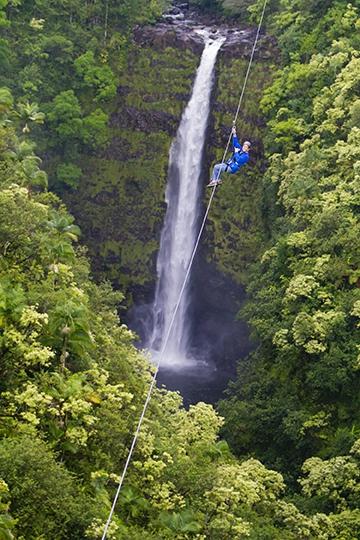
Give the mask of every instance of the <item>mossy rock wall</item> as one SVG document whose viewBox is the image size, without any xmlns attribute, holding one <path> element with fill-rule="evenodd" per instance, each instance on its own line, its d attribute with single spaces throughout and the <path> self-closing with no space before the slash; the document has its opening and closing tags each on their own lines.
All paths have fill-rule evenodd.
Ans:
<svg viewBox="0 0 360 540">
<path fill-rule="evenodd" d="M 224 181 L 215 198 L 210 212 L 206 238 L 208 258 L 216 262 L 219 270 L 228 274 L 239 283 L 246 283 L 246 274 L 249 263 L 254 260 L 266 236 L 266 198 L 263 188 L 262 176 L 266 165 L 263 153 L 262 139 L 265 126 L 259 107 L 264 88 L 270 84 L 274 66 L 271 54 L 254 60 L 237 121 L 237 132 L 241 141 L 250 140 L 252 144 L 249 164 L 234 175 L 224 174 Z M 248 58 L 229 58 L 221 53 L 217 68 L 218 74 L 211 119 L 212 129 L 209 139 L 208 165 L 210 170 L 213 163 L 221 161 L 237 107 L 248 63 Z"/>
<path fill-rule="evenodd" d="M 82 155 L 83 175 L 77 190 L 63 196 L 75 215 L 83 233 L 83 243 L 87 246 L 97 280 L 110 279 L 115 285 L 129 292 L 135 287 L 146 294 L 147 288 L 154 282 L 156 257 L 165 209 L 164 196 L 167 178 L 168 156 L 171 142 L 176 132 L 183 109 L 189 99 L 199 57 L 190 50 L 180 50 L 168 47 L 159 52 L 150 48 L 135 46 L 129 57 L 126 73 L 119 81 L 118 95 L 112 107 L 110 122 L 111 139 L 106 148 L 96 155 Z"/>
<path fill-rule="evenodd" d="M 106 149 L 96 155 L 83 155 L 81 165 L 84 172 L 78 190 L 65 198 L 81 227 L 97 279 L 110 279 L 114 285 L 130 294 L 136 290 L 137 302 L 147 301 L 153 290 L 156 273 L 156 257 L 166 205 L 164 201 L 167 175 L 169 149 L 189 97 L 200 56 L 190 50 L 168 47 L 158 50 L 148 47 L 134 46 L 126 71 L 119 81 L 118 95 L 112 107 L 110 123 L 111 139 Z M 239 283 L 245 283 L 248 263 L 256 256 L 265 235 L 263 216 L 264 206 L 262 175 L 264 168 L 263 150 L 261 140 L 264 127 L 258 107 L 264 87 L 271 82 L 272 62 L 270 54 L 254 62 L 237 124 L 239 135 L 253 141 L 250 164 L 236 175 L 227 177 L 213 203 L 204 240 L 208 260 L 215 262 L 220 271 L 229 275 Z M 218 60 L 204 164 L 207 173 L 215 161 L 220 161 L 232 123 L 249 58 L 232 58 L 225 52 L 221 52 Z M 209 194 L 204 188 L 204 202 Z"/>
</svg>

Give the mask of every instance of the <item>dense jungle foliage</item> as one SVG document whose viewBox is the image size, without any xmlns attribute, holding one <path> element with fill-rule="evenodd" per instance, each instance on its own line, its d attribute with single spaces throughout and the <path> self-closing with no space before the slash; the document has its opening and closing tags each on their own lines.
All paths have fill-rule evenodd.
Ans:
<svg viewBox="0 0 360 540">
<path fill-rule="evenodd" d="M 359 361 L 360 251 L 359 202 L 360 184 L 359 158 L 360 126 L 360 61 L 359 57 L 360 33 L 358 2 L 324 2 L 280 1 L 271 3 L 271 16 L 268 20 L 268 30 L 277 36 L 282 56 L 282 65 L 260 103 L 267 120 L 265 145 L 269 163 L 264 179 L 265 218 L 268 225 L 268 238 L 259 261 L 251 268 L 248 278 L 248 302 L 242 313 L 250 323 L 259 346 L 247 363 L 240 366 L 238 375 L 220 409 L 226 420 L 223 433 L 238 455 L 253 454 L 292 478 L 298 474 L 303 460 L 313 455 L 330 461 L 346 454 L 359 436 L 360 422 Z M 257 14 L 261 5 L 259 1 L 252 11 Z"/>
<path fill-rule="evenodd" d="M 203 402 L 184 410 L 179 395 L 156 389 L 108 537 L 114 539 L 150 540 L 299 539 L 350 540 L 360 537 L 359 487 L 360 473 L 358 347 L 360 309 L 359 232 L 357 217 L 359 210 L 359 29 L 357 3 L 284 1 L 270 2 L 267 31 L 278 35 L 282 64 L 260 102 L 269 124 L 256 135 L 263 137 L 269 161 L 262 191 L 256 183 L 255 196 L 263 198 L 253 258 L 262 249 L 261 259 L 250 267 L 237 247 L 245 212 L 252 215 L 254 208 L 239 204 L 232 226 L 235 244 L 221 248 L 222 227 L 213 226 L 219 265 L 238 279 L 247 279 L 249 299 L 243 315 L 249 319 L 259 346 L 219 407 L 221 415 Z M 127 138 L 135 162 L 137 144 L 158 144 L 159 153 L 169 144 L 170 134 L 145 134 L 135 131 L 133 140 L 124 126 L 115 134 L 108 120 L 121 96 L 116 95 L 118 85 L 140 87 L 136 102 L 132 91 L 127 106 L 143 105 L 147 85 L 141 79 L 142 65 L 151 88 L 155 84 L 145 58 L 135 65 L 136 81 L 130 81 L 127 69 L 133 53 L 129 38 L 135 24 L 155 21 L 166 5 L 160 1 L 0 0 L 0 374 L 0 538 L 24 540 L 99 539 L 150 379 L 151 368 L 146 358 L 133 347 L 133 335 L 120 321 L 116 310 L 124 297 L 106 282 L 93 282 L 85 249 L 79 245 L 80 230 L 58 194 L 68 201 L 95 164 L 99 183 L 115 165 L 105 150 L 109 140 Z M 158 53 L 147 51 L 175 77 L 170 65 L 175 57 L 189 75 L 196 62 L 193 55 L 166 51 L 163 59 Z M 196 2 L 204 6 L 243 14 L 250 2 Z M 163 102 L 168 114 L 178 115 L 191 83 L 174 79 L 174 84 L 183 84 L 179 103 Z M 231 80 L 219 76 L 220 95 Z M 105 148 L 100 162 L 90 161 L 99 148 Z M 119 227 L 129 224 L 121 206 Z M 251 252 L 250 233 L 242 244 Z M 221 221 L 224 201 L 215 209 Z M 246 174 L 236 189 L 245 190 Z M 118 174 L 112 171 L 108 191 Z M 146 181 L 137 170 L 139 186 Z M 96 197 L 96 182 L 92 176 L 91 183 Z M 230 205 L 231 193 L 223 190 Z M 250 11 L 255 18 L 259 5 Z M 132 194 L 124 191 L 123 202 Z M 261 68 L 255 77 L 265 77 Z M 247 200 L 253 205 L 254 193 Z"/>
<path fill-rule="evenodd" d="M 158 146 L 157 153 L 168 154 L 163 149 L 165 134 L 146 139 L 146 135 L 137 139 L 126 134 L 134 134 L 126 120 L 122 130 L 112 129 L 110 117 L 117 105 L 117 91 L 131 47 L 131 32 L 134 25 L 155 21 L 169 2 L 165 0 L 154 0 L 150 2 L 130 1 L 119 2 L 105 0 L 84 2 L 18 1 L 6 2 L 6 20 L 2 45 L 0 84 L 10 88 L 20 100 L 23 129 L 29 129 L 28 117 L 38 112 L 35 103 L 40 103 L 46 119 L 40 130 L 34 129 L 32 134 L 48 174 L 50 188 L 63 196 L 67 195 L 75 211 L 77 203 L 81 208 L 82 226 L 97 274 L 101 279 L 103 266 L 96 265 L 96 256 L 102 261 L 107 277 L 123 287 L 127 275 L 133 274 L 136 282 L 142 282 L 146 257 L 140 258 L 139 252 L 152 254 L 155 248 L 150 236 L 153 231 L 149 226 L 149 234 L 144 234 L 144 241 L 139 240 L 139 224 L 130 218 L 119 227 L 117 221 L 119 211 L 110 212 L 111 200 L 117 195 L 117 210 L 125 208 L 131 198 L 130 187 L 117 190 L 116 185 L 123 169 L 113 157 L 118 151 L 119 131 L 126 132 L 122 147 L 122 161 L 128 156 L 129 169 L 124 176 L 129 176 L 140 144 Z M 103 215 L 98 217 L 90 203 L 94 201 L 108 207 L 107 214 L 110 219 L 106 220 Z M 161 176 L 154 159 L 152 167 L 154 182 L 149 193 L 156 192 L 156 179 Z M 74 193 L 80 187 L 80 194 L 84 184 L 88 203 L 75 199 Z M 112 266 L 119 266 L 119 259 L 124 271 L 120 276 L 111 274 Z M 128 231 L 122 234 L 118 244 L 114 233 L 118 230 Z M 138 187 L 146 179 L 134 178 L 136 193 Z M 131 252 L 125 247 L 138 244 L 138 249 Z M 145 174 L 138 163 L 135 172 Z M 90 238 L 97 238 L 96 246 L 91 242 Z M 144 212 L 143 220 L 150 217 Z M 91 220 L 89 232 L 87 219 Z M 145 149 L 144 160 L 148 157 Z M 151 199 L 146 206 L 151 207 Z M 142 215 L 140 208 L 137 217 Z"/>
</svg>

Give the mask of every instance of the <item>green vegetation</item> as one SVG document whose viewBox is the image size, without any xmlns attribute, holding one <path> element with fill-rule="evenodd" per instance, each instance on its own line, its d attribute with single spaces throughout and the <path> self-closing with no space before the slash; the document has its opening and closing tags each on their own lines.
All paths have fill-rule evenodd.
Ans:
<svg viewBox="0 0 360 540">
<path fill-rule="evenodd" d="M 149 381 L 151 367 L 132 344 L 133 336 L 119 321 L 115 307 L 123 298 L 106 284 L 96 285 L 90 280 L 88 262 L 78 244 L 79 230 L 57 196 L 32 183 L 32 174 L 28 175 L 14 149 L 22 145 L 33 146 L 28 134 L 17 136 L 12 96 L 4 91 L 2 102 L 1 136 L 0 243 L 1 254 L 0 277 L 1 430 L 0 449 L 1 505 L 0 524 L 4 538 L 100 538 L 116 483 Z M 132 465 L 111 530 L 110 538 L 137 538 L 168 539 L 241 537 L 256 527 L 261 529 L 273 519 L 266 503 L 282 495 L 283 481 L 280 474 L 266 469 L 259 461 L 252 459 L 239 463 L 232 455 L 226 443 L 217 439 L 222 420 L 211 406 L 200 403 L 185 411 L 177 394 L 155 389 L 148 415 L 140 436 Z M 38 165 L 39 161 L 30 150 L 25 155 Z"/>
<path fill-rule="evenodd" d="M 127 292 L 134 287 L 147 287 L 153 280 L 159 233 L 164 217 L 164 195 L 166 183 L 169 149 L 185 103 L 189 94 L 198 59 L 191 51 L 181 51 L 169 47 L 160 52 L 147 47 L 133 49 L 129 56 L 125 70 L 119 78 L 119 97 L 112 101 L 114 112 L 107 130 L 107 144 L 102 152 L 98 151 L 95 155 L 84 151 L 79 162 L 84 174 L 79 178 L 77 191 L 64 192 L 64 198 L 78 219 L 98 279 L 107 278 Z"/>
<path fill-rule="evenodd" d="M 216 12 L 220 10 L 221 6 L 221 0 L 190 0 L 189 3 L 190 6 L 200 8 L 200 10 L 211 11 Z"/>
<path fill-rule="evenodd" d="M 10 92 L 4 92 L 2 102 L 1 138 L 0 247 L 2 255 L 0 269 L 0 301 L 1 406 L 0 473 L 1 481 L 0 530 L 3 538 L 82 538 L 99 539 L 118 477 L 149 380 L 151 368 L 132 344 L 133 336 L 119 321 L 114 308 L 123 297 L 106 284 L 96 285 L 90 280 L 87 261 L 77 244 L 79 230 L 57 196 L 35 187 L 14 150 L 21 145 L 32 146 L 28 134 L 17 137 Z M 357 526 L 357 485 L 354 481 L 360 474 L 358 442 L 353 445 L 350 454 L 328 460 L 313 457 L 304 464 L 303 493 L 309 501 L 321 499 L 322 512 L 309 517 L 283 498 L 285 484 L 280 473 L 267 469 L 255 458 L 238 460 L 232 455 L 226 442 L 219 440 L 219 431 L 223 421 L 211 406 L 200 403 L 185 411 L 177 394 L 155 389 L 150 408 L 108 538 L 158 539 L 207 539 L 272 537 L 295 539 L 311 530 L 314 536 L 329 530 L 328 538 L 336 538 Z M 37 157 L 28 150 L 25 157 L 39 164 Z M 329 503 L 332 513 L 327 515 Z"/>
<path fill-rule="evenodd" d="M 0 84 L 9 87 L 23 101 L 38 101 L 46 113 L 46 129 L 36 133 L 35 137 L 39 142 L 40 153 L 53 149 L 57 157 L 60 153 L 65 162 L 79 166 L 80 155 L 84 150 L 107 142 L 106 126 L 109 112 L 109 102 L 116 94 L 117 78 L 125 62 L 132 28 L 135 24 L 155 20 L 166 4 L 165 0 L 114 2 L 110 0 L 86 3 L 75 0 L 60 3 L 51 1 L 40 2 L 4 1 L 4 37 L 3 43 L 10 60 L 2 66 Z M 64 174 L 57 177 L 50 168 L 50 180 L 52 186 L 64 181 Z M 71 186 L 76 178 L 71 175 Z M 18 77 L 12 76 L 15 71 Z"/>
<path fill-rule="evenodd" d="M 238 455 L 254 453 L 268 465 L 278 468 L 293 480 L 297 475 L 304 460 L 316 467 L 325 459 L 328 467 L 341 461 L 359 436 L 359 299 L 360 228 L 358 219 L 359 201 L 359 139 L 358 92 L 360 77 L 358 53 L 358 13 L 355 5 L 347 2 L 327 2 L 321 13 L 318 3 L 280 1 L 274 4 L 268 27 L 278 36 L 283 56 L 283 65 L 261 101 L 261 107 L 268 119 L 265 142 L 270 164 L 264 177 L 264 217 L 269 228 L 269 236 L 257 263 L 252 266 L 248 278 L 248 302 L 242 313 L 250 323 L 259 346 L 247 362 L 239 366 L 238 379 L 231 386 L 227 399 L 220 404 L 220 411 L 226 419 L 223 433 Z M 318 501 L 310 511 L 334 507 L 324 500 L 326 488 L 318 485 Z"/>
<path fill-rule="evenodd" d="M 263 185 L 262 178 L 265 167 L 262 139 L 265 135 L 265 127 L 258 105 L 265 89 L 270 83 L 274 66 L 272 58 L 268 60 L 260 59 L 254 64 L 244 97 L 237 124 L 238 133 L 241 140 L 248 139 L 252 140 L 251 164 L 222 185 L 221 197 L 215 199 L 209 218 L 211 226 L 211 235 L 208 239 L 208 247 L 210 255 L 220 269 L 230 275 L 238 282 L 245 284 L 249 266 L 256 258 L 262 248 L 266 225 L 262 215 L 263 209 L 261 202 L 263 197 Z M 224 150 L 224 133 L 227 138 L 237 106 L 242 83 L 247 67 L 247 61 L 243 59 L 220 58 L 218 70 L 219 74 L 213 114 L 215 137 L 215 148 L 210 149 L 215 161 L 221 161 Z"/>
<path fill-rule="evenodd" d="M 30 129 L 39 155 L 45 159 L 50 188 L 60 195 L 75 215 L 83 234 L 82 239 L 88 248 L 93 270 L 98 280 L 105 278 L 122 288 L 131 303 L 130 289 L 134 286 L 147 288 L 153 279 L 157 239 L 164 213 L 164 195 L 169 147 L 184 105 L 188 97 L 198 59 L 192 52 L 168 48 L 160 53 L 151 48 L 138 46 L 133 42 L 131 32 L 136 24 L 153 23 L 168 4 L 167 0 L 117 2 L 106 0 L 85 3 L 74 0 L 59 3 L 49 0 L 40 2 L 4 2 L 4 48 L 6 60 L 0 71 L 0 86 L 8 87 L 18 99 L 24 129 Z M 41 129 L 32 128 L 38 105 L 46 113 L 35 121 L 44 123 Z M 129 245 L 136 246 L 129 252 Z"/>
<path fill-rule="evenodd" d="M 103 2 L 0 0 L 0 306 L 0 538 L 24 540 L 100 538 L 151 375 L 151 365 L 133 346 L 134 337 L 116 314 L 128 286 L 149 284 L 157 244 L 154 240 L 163 216 L 162 203 L 169 146 L 189 90 L 198 59 L 193 53 L 169 48 L 159 51 L 130 44 L 133 25 L 154 20 L 164 6 L 160 1 Z M 280 70 L 264 57 L 256 63 L 239 120 L 239 133 L 252 139 L 258 160 L 222 188 L 211 217 L 214 252 L 210 253 L 221 269 L 248 286 L 248 302 L 241 315 L 249 320 L 259 347 L 239 368 L 239 373 L 217 411 L 202 402 L 185 410 L 178 394 L 155 389 L 110 531 L 109 539 L 158 540 L 265 540 L 352 540 L 360 536 L 359 341 L 360 316 L 359 231 L 359 28 L 356 2 L 313 2 L 280 0 L 269 3 L 268 30 L 278 36 L 282 62 Z M 220 60 L 210 156 L 218 160 L 225 126 L 230 123 L 245 63 L 242 59 Z M 85 249 L 79 245 L 80 223 L 97 277 L 114 280 L 123 292 L 114 292 L 107 281 L 92 281 Z M 242 13 L 248 2 L 225 1 L 224 7 Z M 63 202 L 69 203 L 79 220 L 70 215 Z M 260 156 L 264 140 L 268 163 Z M 259 1 L 251 10 L 253 17 L 261 6 Z"/>
</svg>

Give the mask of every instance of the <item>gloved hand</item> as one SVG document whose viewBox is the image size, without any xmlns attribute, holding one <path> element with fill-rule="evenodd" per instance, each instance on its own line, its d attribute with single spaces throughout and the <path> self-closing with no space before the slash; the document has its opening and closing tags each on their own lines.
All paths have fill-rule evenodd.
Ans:
<svg viewBox="0 0 360 540">
<path fill-rule="evenodd" d="M 236 126 L 233 126 L 232 129 L 232 134 L 235 135 L 236 135 Z"/>
</svg>

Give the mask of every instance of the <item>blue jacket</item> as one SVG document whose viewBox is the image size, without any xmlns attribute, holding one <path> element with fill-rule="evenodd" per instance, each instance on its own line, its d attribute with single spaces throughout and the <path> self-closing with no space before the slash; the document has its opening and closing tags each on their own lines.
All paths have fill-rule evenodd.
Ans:
<svg viewBox="0 0 360 540">
<path fill-rule="evenodd" d="M 227 165 L 230 167 L 231 173 L 235 173 L 244 165 L 249 161 L 249 153 L 242 151 L 242 148 L 236 135 L 233 135 L 233 143 L 234 151 L 232 157 L 227 161 Z M 235 149 L 241 149 L 236 152 Z"/>
</svg>

